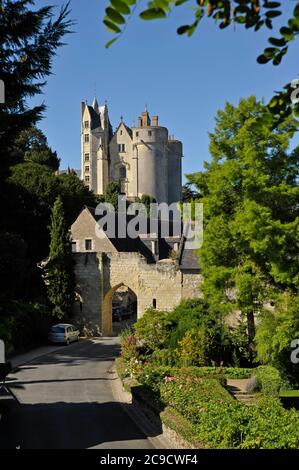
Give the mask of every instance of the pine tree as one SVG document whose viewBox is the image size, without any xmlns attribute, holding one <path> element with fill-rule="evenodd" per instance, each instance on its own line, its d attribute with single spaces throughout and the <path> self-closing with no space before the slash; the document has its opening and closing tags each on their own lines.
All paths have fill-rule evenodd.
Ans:
<svg viewBox="0 0 299 470">
<path fill-rule="evenodd" d="M 74 299 L 74 291 L 75 285 L 71 247 L 71 243 L 69 231 L 66 224 L 62 200 L 60 195 L 55 202 L 52 212 L 51 221 L 51 227 L 50 260 L 47 269 L 47 283 L 48 297 L 53 307 L 53 315 L 60 319 L 67 319 L 71 316 Z"/>
<path fill-rule="evenodd" d="M 34 11 L 29 8 L 33 5 L 32 0 L 0 0 L 0 79 L 5 83 L 5 104 L 0 106 L 0 189 L 8 173 L 8 169 L 14 162 L 14 154 L 13 149 L 15 141 L 23 130 L 32 127 L 40 119 L 45 108 L 43 104 L 30 108 L 26 104 L 27 99 L 41 93 L 42 89 L 45 84 L 45 78 L 51 74 L 52 61 L 58 47 L 62 45 L 62 39 L 73 23 L 67 19 L 69 12 L 68 4 L 62 8 L 57 18 L 55 20 L 52 6 L 45 6 Z"/>
</svg>

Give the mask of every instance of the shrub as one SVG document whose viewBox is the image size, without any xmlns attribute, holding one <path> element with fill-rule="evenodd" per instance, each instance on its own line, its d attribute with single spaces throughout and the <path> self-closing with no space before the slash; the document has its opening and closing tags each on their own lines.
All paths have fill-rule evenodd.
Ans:
<svg viewBox="0 0 299 470">
<path fill-rule="evenodd" d="M 278 399 L 266 397 L 260 399 L 257 405 L 247 406 L 233 399 L 224 388 L 220 385 L 218 380 L 209 378 L 195 378 L 197 368 L 184 369 L 170 381 L 162 381 L 160 388 L 161 398 L 165 405 L 169 405 L 190 421 L 193 426 L 196 440 L 211 448 L 273 449 L 295 449 L 299 447 L 298 413 L 294 410 L 289 411 L 284 409 Z"/>
<path fill-rule="evenodd" d="M 299 449 L 299 444 L 298 413 L 294 410 L 284 410 L 278 398 L 273 398 L 265 397 L 260 399 L 257 405 L 248 407 L 250 419 L 242 440 L 238 446 L 243 449 Z"/>
<path fill-rule="evenodd" d="M 164 347 L 169 338 L 170 322 L 167 316 L 167 313 L 153 309 L 149 309 L 136 323 L 134 328 L 135 330 L 135 335 L 137 340 L 144 349 L 149 353 L 161 348 Z"/>
<path fill-rule="evenodd" d="M 6 352 L 20 351 L 41 345 L 47 338 L 50 326 L 53 322 L 53 318 L 51 318 L 49 309 L 42 304 L 34 303 L 11 302 L 6 304 L 5 309 L 5 315 L 0 324 L 0 338 L 4 340 L 6 344 Z"/>
<path fill-rule="evenodd" d="M 120 337 L 121 351 L 121 355 L 122 359 L 126 362 L 130 362 L 133 358 L 134 361 L 138 356 L 138 351 L 136 339 L 132 332 L 128 329 L 123 331 Z"/>
<path fill-rule="evenodd" d="M 283 383 L 282 379 L 278 370 L 271 366 L 259 366 L 256 370 L 256 374 L 258 385 L 259 390 L 261 391 L 263 395 L 271 397 L 278 397 L 281 388 Z"/>
<path fill-rule="evenodd" d="M 178 360 L 178 355 L 176 350 L 166 349 L 160 349 L 154 351 L 149 359 L 152 364 L 163 366 L 163 365 L 168 366 L 174 366 L 177 364 Z"/>
<path fill-rule="evenodd" d="M 181 302 L 172 312 L 168 313 L 168 318 L 171 323 L 171 333 L 170 333 L 168 346 L 172 349 L 176 349 L 180 340 L 185 336 L 186 332 L 196 327 L 201 327 L 203 320 L 203 318 L 207 316 L 207 311 L 208 307 L 205 301 L 201 299 L 189 299 Z"/>
<path fill-rule="evenodd" d="M 151 389 L 155 393 L 160 394 L 160 387 L 164 382 L 166 377 L 171 377 L 173 373 L 172 367 L 162 366 L 158 367 L 154 367 L 150 365 L 146 365 L 143 369 L 136 377 L 139 382 L 144 385 Z"/>
<path fill-rule="evenodd" d="M 209 361 L 208 356 L 208 350 L 209 346 L 208 339 L 206 333 L 202 330 L 194 328 L 186 332 L 183 338 L 179 343 L 178 356 L 184 366 L 190 365 L 193 366 L 202 366 L 207 365 Z"/>
</svg>

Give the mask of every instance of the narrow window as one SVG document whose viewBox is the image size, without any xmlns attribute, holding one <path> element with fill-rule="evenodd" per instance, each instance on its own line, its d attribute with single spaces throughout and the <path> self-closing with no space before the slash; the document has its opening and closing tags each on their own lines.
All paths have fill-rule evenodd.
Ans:
<svg viewBox="0 0 299 470">
<path fill-rule="evenodd" d="M 77 242 L 76 241 L 72 241 L 72 252 L 75 253 L 77 252 Z"/>
<path fill-rule="evenodd" d="M 85 177 L 85 182 L 89 183 L 90 181 L 90 177 L 88 176 Z"/>
<path fill-rule="evenodd" d="M 125 166 L 121 166 L 119 169 L 119 174 L 121 179 L 126 179 L 126 168 Z"/>
<path fill-rule="evenodd" d="M 85 172 L 89 173 L 88 172 L 90 171 L 90 167 L 89 166 L 85 166 Z"/>
<path fill-rule="evenodd" d="M 85 134 L 85 143 L 89 143 L 89 134 Z"/>
<path fill-rule="evenodd" d="M 139 132 L 136 132 L 136 136 L 138 139 L 139 135 Z"/>
<path fill-rule="evenodd" d="M 85 121 L 84 125 L 85 129 L 89 129 L 89 121 Z"/>
<path fill-rule="evenodd" d="M 156 309 L 157 307 L 157 300 L 155 299 L 153 299 L 153 308 Z"/>
<path fill-rule="evenodd" d="M 85 250 L 87 251 L 91 251 L 92 249 L 92 240 L 90 239 L 86 239 L 85 242 Z"/>
<path fill-rule="evenodd" d="M 85 160 L 86 162 L 90 160 L 90 156 L 89 153 L 86 153 L 85 156 Z"/>
<path fill-rule="evenodd" d="M 152 137 L 150 136 L 152 136 L 152 131 L 148 131 L 148 136 Z"/>
</svg>

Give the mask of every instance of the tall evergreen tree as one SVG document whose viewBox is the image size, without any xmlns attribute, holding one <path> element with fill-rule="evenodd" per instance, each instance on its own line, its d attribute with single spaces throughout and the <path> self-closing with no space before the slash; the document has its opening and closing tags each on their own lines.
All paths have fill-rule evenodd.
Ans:
<svg viewBox="0 0 299 470">
<path fill-rule="evenodd" d="M 0 0 L 0 79 L 5 83 L 5 104 L 0 106 L 0 188 L 3 188 L 3 182 L 7 176 L 8 168 L 14 163 L 13 152 L 14 143 L 20 132 L 33 126 L 40 118 L 45 108 L 42 104 L 29 109 L 26 100 L 40 93 L 45 83 L 45 78 L 51 74 L 52 62 L 58 47 L 62 45 L 62 38 L 68 32 L 72 22 L 67 19 L 69 12 L 68 4 L 62 7 L 59 15 L 55 19 L 52 5 L 33 10 L 29 9 L 35 4 L 32 0 Z"/>
<path fill-rule="evenodd" d="M 52 212 L 51 221 L 51 228 L 50 259 L 47 268 L 47 276 L 46 274 L 48 293 L 48 297 L 53 307 L 53 315 L 60 319 L 67 319 L 71 316 L 74 299 L 75 280 L 74 279 L 73 262 L 71 250 L 71 243 L 69 231 L 66 224 L 62 200 L 60 195 L 55 202 Z"/>
<path fill-rule="evenodd" d="M 273 130 L 255 124 L 265 111 L 264 105 L 252 97 L 247 100 L 241 100 L 237 107 L 227 104 L 224 111 L 218 112 L 214 134 L 210 135 L 210 152 L 212 156 L 212 163 L 206 163 L 204 172 L 191 176 L 203 197 L 205 217 L 204 243 L 201 252 L 201 264 L 205 281 L 205 292 L 214 310 L 224 314 L 233 308 L 241 311 L 247 319 L 250 348 L 252 348 L 255 331 L 254 318 L 264 301 L 270 298 L 274 291 L 280 292 L 288 288 L 295 292 L 299 289 L 298 233 L 299 219 L 299 190 L 298 185 L 299 147 L 289 153 L 288 149 L 292 135 L 292 123 L 290 119 Z"/>
</svg>

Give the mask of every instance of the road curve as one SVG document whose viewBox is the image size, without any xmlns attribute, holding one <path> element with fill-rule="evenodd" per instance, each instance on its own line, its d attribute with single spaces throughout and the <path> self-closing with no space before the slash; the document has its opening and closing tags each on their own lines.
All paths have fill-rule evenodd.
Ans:
<svg viewBox="0 0 299 470">
<path fill-rule="evenodd" d="M 149 449 L 153 447 L 151 442 L 131 419 L 125 408 L 131 405 L 115 401 L 111 386 L 112 382 L 115 378 L 109 371 L 118 352 L 118 342 L 116 338 L 104 338 L 106 339 L 88 340 L 60 348 L 21 367 L 9 378 L 15 382 L 12 389 L 19 402 L 10 399 L 6 412 L 2 416 L 0 424 L 0 449 L 136 449 Z"/>
</svg>

